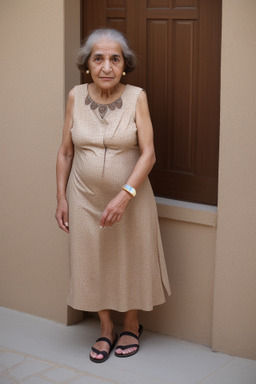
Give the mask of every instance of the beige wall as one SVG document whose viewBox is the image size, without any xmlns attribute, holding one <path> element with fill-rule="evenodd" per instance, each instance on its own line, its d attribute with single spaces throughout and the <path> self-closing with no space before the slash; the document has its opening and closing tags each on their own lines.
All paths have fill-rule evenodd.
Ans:
<svg viewBox="0 0 256 384">
<path fill-rule="evenodd" d="M 63 322 L 67 321 L 66 297 L 68 280 L 68 260 L 67 237 L 57 229 L 54 218 L 55 208 L 55 170 L 56 152 L 60 142 L 64 113 L 65 76 L 64 57 L 64 5 L 62 0 L 46 0 L 42 1 L 28 0 L 0 0 L 0 36 L 1 56 L 0 87 L 1 97 L 1 225 L 0 229 L 1 237 L 0 300 L 1 305 Z"/>
<path fill-rule="evenodd" d="M 186 218 L 181 215 L 177 218 L 174 211 L 174 207 L 168 207 L 171 212 L 160 219 L 160 225 L 163 242 L 168 268 L 172 291 L 172 295 L 164 305 L 155 308 L 153 312 L 149 313 L 141 313 L 141 322 L 150 329 L 171 335 L 176 337 L 210 346 L 211 346 L 212 332 L 213 289 L 214 265 L 216 234 L 216 230 L 214 223 L 216 217 L 216 213 L 206 211 L 207 215 L 211 216 L 211 220 L 207 221 L 203 224 L 198 222 L 198 218 L 200 214 L 197 209 L 193 209 L 185 208 L 186 216 L 189 215 L 189 220 L 185 221 Z M 158 203 L 158 209 L 160 216 L 162 206 Z"/>
<path fill-rule="evenodd" d="M 213 349 L 256 359 L 256 174 L 255 170 L 256 158 L 256 110 L 255 106 L 256 96 L 256 0 L 223 0 L 222 64 L 221 115 L 219 198 L 217 244 L 214 307 L 213 340 Z"/>
<path fill-rule="evenodd" d="M 75 64 L 76 60 L 77 52 L 80 47 L 80 0 L 64 0 L 65 10 L 65 66 L 65 94 L 67 99 L 68 92 L 72 89 L 75 85 L 80 83 L 80 71 L 76 68 Z"/>
<path fill-rule="evenodd" d="M 217 211 L 215 207 L 209 207 L 197 204 L 179 202 L 167 199 L 157 198 L 157 203 L 164 249 L 171 284 L 172 294 L 167 300 L 165 304 L 154 308 L 153 312 L 140 312 L 140 322 L 148 329 L 206 345 L 211 346 L 212 340 L 213 294 L 214 282 L 214 263 L 215 255 Z M 115 315 L 116 321 L 121 321 L 122 315 Z"/>
<path fill-rule="evenodd" d="M 74 321 L 69 317 L 77 314 L 67 310 L 66 301 L 69 274 L 68 257 L 68 237 L 59 231 L 54 219 L 55 205 L 55 165 L 56 153 L 60 142 L 67 91 L 79 81 L 79 74 L 74 65 L 75 50 L 79 44 L 79 0 L 12 0 L 2 0 L 0 4 L 1 84 L 1 229 L 0 305 L 66 323 Z M 256 215 L 255 192 L 256 188 L 255 163 L 256 118 L 255 111 L 256 26 L 254 19 L 256 4 L 254 0 L 223 0 L 222 88 L 221 95 L 220 171 L 218 221 L 215 208 L 158 199 L 158 209 L 165 253 L 171 281 L 172 295 L 163 306 L 157 307 L 153 312 L 139 314 L 146 328 L 211 346 L 216 350 L 245 357 L 256 358 L 256 305 L 255 281 L 256 263 L 255 221 Z"/>
</svg>

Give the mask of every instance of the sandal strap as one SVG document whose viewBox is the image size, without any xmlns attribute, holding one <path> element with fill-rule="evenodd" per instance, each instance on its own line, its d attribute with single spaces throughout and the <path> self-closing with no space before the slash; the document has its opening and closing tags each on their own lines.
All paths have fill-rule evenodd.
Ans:
<svg viewBox="0 0 256 384">
<path fill-rule="evenodd" d="M 99 350 L 93 347 L 90 349 L 94 352 L 98 354 L 102 354 L 105 358 L 107 356 L 108 352 L 104 350 L 102 351 Z"/>
<path fill-rule="evenodd" d="M 124 349 L 135 348 L 135 346 L 138 350 L 139 346 L 138 344 L 131 344 L 129 345 L 123 345 L 125 346 L 121 345 L 119 345 L 115 348 L 118 349 L 119 349 L 126 350 Z"/>
<path fill-rule="evenodd" d="M 138 331 L 139 335 L 138 336 L 132 332 L 128 331 L 125 331 L 120 334 L 120 337 L 124 335 L 126 335 L 136 338 L 138 341 L 141 335 L 143 330 L 143 327 L 140 323 Z"/>
<path fill-rule="evenodd" d="M 96 342 L 103 341 L 108 343 L 110 347 L 112 347 L 112 343 L 111 343 L 110 339 L 109 339 L 105 337 L 101 337 L 97 339 Z"/>
<path fill-rule="evenodd" d="M 121 337 L 126 335 L 129 336 L 136 338 L 138 340 L 139 340 L 139 336 L 138 336 L 135 334 L 129 331 L 125 331 L 121 333 L 120 336 Z"/>
</svg>

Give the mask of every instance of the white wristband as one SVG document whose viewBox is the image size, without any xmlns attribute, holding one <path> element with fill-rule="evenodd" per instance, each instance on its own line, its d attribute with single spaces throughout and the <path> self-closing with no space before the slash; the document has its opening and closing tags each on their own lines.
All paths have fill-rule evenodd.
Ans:
<svg viewBox="0 0 256 384">
<path fill-rule="evenodd" d="M 126 191 L 134 197 L 136 196 L 136 190 L 132 187 L 127 184 L 123 186 L 122 189 Z"/>
</svg>

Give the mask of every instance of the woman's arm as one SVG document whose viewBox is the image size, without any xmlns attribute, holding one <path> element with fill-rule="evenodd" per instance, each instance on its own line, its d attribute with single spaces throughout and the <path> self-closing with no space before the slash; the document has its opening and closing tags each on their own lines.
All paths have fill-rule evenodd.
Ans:
<svg viewBox="0 0 256 384">
<path fill-rule="evenodd" d="M 145 92 L 141 92 L 139 96 L 136 108 L 136 124 L 138 132 L 138 139 L 141 156 L 135 166 L 132 173 L 128 179 L 127 184 L 131 186 L 137 190 L 144 181 L 152 169 L 154 165 L 156 160 L 154 147 L 153 136 L 153 129 L 148 106 L 147 97 Z"/>
<path fill-rule="evenodd" d="M 138 132 L 138 141 L 141 155 L 126 183 L 137 190 L 144 181 L 150 172 L 156 160 L 153 139 L 153 129 L 148 106 L 147 97 L 145 92 L 141 92 L 138 98 L 136 109 L 136 124 Z M 101 227 L 114 225 L 113 224 L 120 221 L 127 205 L 133 197 L 128 192 L 121 190 L 118 194 L 107 206 L 101 217 L 100 224 Z"/>
<path fill-rule="evenodd" d="M 73 159 L 74 149 L 71 134 L 71 130 L 73 122 L 74 95 L 74 90 L 71 90 L 68 97 L 66 109 L 66 113 L 64 125 L 62 138 L 62 142 L 57 156 L 56 177 L 57 181 L 57 206 L 56 213 L 55 217 L 58 223 L 59 227 L 63 230 L 68 233 L 69 232 L 68 225 L 68 205 L 66 197 L 66 189 L 71 168 Z"/>
</svg>

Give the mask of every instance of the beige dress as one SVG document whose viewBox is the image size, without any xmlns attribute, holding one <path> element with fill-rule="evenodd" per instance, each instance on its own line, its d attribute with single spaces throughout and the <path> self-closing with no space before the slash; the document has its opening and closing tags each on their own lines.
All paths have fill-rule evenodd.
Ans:
<svg viewBox="0 0 256 384">
<path fill-rule="evenodd" d="M 138 190 L 136 197 L 129 202 L 120 223 L 116 223 L 111 227 L 100 228 L 100 218 L 107 205 L 118 193 L 127 180 L 140 156 L 135 118 L 135 110 L 138 97 L 142 89 L 127 84 L 121 97 L 122 105 L 119 100 L 102 112 L 88 97 L 88 87 L 86 83 L 75 87 L 74 109 L 72 135 L 75 151 L 68 187 L 70 238 L 70 255 L 71 277 L 68 304 L 76 309 L 88 311 L 96 311 L 110 309 L 124 312 L 133 309 L 152 310 L 153 306 L 166 302 L 164 288 L 170 294 L 169 281 L 162 246 L 155 200 L 148 177 Z"/>
</svg>

